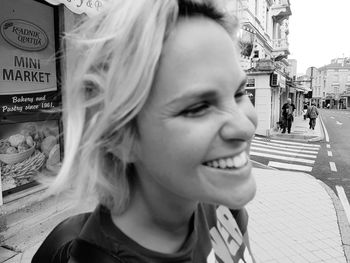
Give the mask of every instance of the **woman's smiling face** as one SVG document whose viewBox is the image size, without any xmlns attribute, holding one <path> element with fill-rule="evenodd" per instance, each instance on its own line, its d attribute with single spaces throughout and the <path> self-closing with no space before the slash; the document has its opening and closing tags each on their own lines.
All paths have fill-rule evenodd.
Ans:
<svg viewBox="0 0 350 263">
<path fill-rule="evenodd" d="M 239 64 L 239 56 L 235 46 L 228 34 L 221 26 L 208 18 L 197 17 L 180 20 L 165 44 L 154 86 L 146 104 L 137 117 L 139 136 L 136 141 L 135 152 L 135 165 L 143 192 L 156 196 L 162 196 L 162 201 L 177 199 L 192 203 L 198 201 L 225 205 L 231 208 L 240 208 L 253 198 L 256 188 L 254 179 L 251 173 L 251 166 L 248 156 L 250 141 L 255 132 L 257 121 L 256 113 L 244 90 L 246 77 Z"/>
</svg>

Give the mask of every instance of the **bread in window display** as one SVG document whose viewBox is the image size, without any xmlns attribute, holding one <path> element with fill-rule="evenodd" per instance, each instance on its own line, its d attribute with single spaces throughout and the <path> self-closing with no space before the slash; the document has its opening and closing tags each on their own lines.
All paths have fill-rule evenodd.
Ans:
<svg viewBox="0 0 350 263">
<path fill-rule="evenodd" d="M 20 133 L 21 134 L 25 136 L 25 137 L 30 136 L 33 138 L 37 132 L 37 127 L 35 123 L 33 123 L 29 122 L 31 123 L 26 123 Z"/>
<path fill-rule="evenodd" d="M 5 153 L 8 154 L 14 154 L 18 153 L 18 151 L 15 147 L 11 146 L 9 147 L 8 147 Z"/>
<path fill-rule="evenodd" d="M 17 148 L 18 152 L 23 152 L 27 150 L 33 146 L 30 146 L 25 142 L 19 145 L 18 146 Z"/>
<path fill-rule="evenodd" d="M 12 146 L 10 144 L 7 140 L 0 140 L 0 154 L 6 154 L 7 149 Z"/>
<path fill-rule="evenodd" d="M 46 167 L 49 171 L 56 172 L 58 172 L 61 166 L 60 159 L 60 149 L 59 144 L 56 144 L 50 151 L 48 158 L 47 157 Z"/>
<path fill-rule="evenodd" d="M 35 142 L 21 134 L 15 134 L 4 140 L 0 140 L 0 161 L 6 164 L 15 164 L 21 162 L 26 159 L 28 158 L 34 153 L 35 149 Z M 28 139 L 29 145 L 27 142 Z"/>
<path fill-rule="evenodd" d="M 33 137 L 33 139 L 36 145 L 36 149 L 41 150 L 41 144 L 44 139 L 45 139 L 45 136 L 43 132 L 44 131 L 38 130 Z"/>
<path fill-rule="evenodd" d="M 26 144 L 29 146 L 34 146 L 34 141 L 32 137 L 31 136 L 27 136 L 26 139 Z"/>
<path fill-rule="evenodd" d="M 8 139 L 8 140 L 12 147 L 18 147 L 18 145 L 23 144 L 21 143 L 25 142 L 25 136 L 21 134 L 17 134 L 10 136 Z"/>
<path fill-rule="evenodd" d="M 53 166 L 51 165 L 55 165 L 59 163 L 60 161 L 60 151 L 59 144 L 56 144 L 50 151 L 47 161 L 47 164 Z"/>
<path fill-rule="evenodd" d="M 49 154 L 51 150 L 57 143 L 56 137 L 51 135 L 43 139 L 43 141 L 41 143 L 41 149 L 42 153 L 44 153 L 46 157 L 49 157 Z"/>
</svg>

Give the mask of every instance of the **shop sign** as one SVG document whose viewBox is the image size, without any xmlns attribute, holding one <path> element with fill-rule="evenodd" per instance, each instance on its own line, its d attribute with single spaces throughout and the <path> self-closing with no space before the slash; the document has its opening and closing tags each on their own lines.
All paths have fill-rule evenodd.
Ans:
<svg viewBox="0 0 350 263">
<path fill-rule="evenodd" d="M 49 3 L 54 5 L 63 4 L 69 9 L 73 12 L 79 14 L 85 13 L 89 16 L 91 16 L 95 15 L 99 12 L 105 7 L 107 0 L 45 0 Z"/>
<path fill-rule="evenodd" d="M 286 87 L 286 78 L 282 75 L 280 76 L 280 80 L 279 84 L 282 89 L 285 89 Z"/>
<path fill-rule="evenodd" d="M 17 48 L 28 51 L 39 51 L 46 48 L 48 44 L 48 38 L 44 30 L 43 30 L 38 26 L 31 22 L 18 19 L 8 19 L 3 22 L 0 26 L 0 32 L 3 38 L 10 44 Z"/>
<path fill-rule="evenodd" d="M 255 87 L 255 79 L 253 78 L 248 78 L 246 83 L 246 87 Z"/>
<path fill-rule="evenodd" d="M 19 0 L 2 0 L 0 12 L 0 95 L 24 94 L 38 92 L 52 91 L 57 90 L 56 65 L 55 57 L 56 55 L 53 8 L 48 5 L 39 3 L 35 1 Z M 9 19 L 9 13 L 16 13 L 15 19 Z"/>
<path fill-rule="evenodd" d="M 59 106 L 60 99 L 56 92 L 46 92 L 44 93 L 25 94 L 17 95 L 8 95 L 0 96 L 0 115 L 11 114 L 17 114 L 27 112 L 43 112 L 48 111 L 54 108 Z"/>
<path fill-rule="evenodd" d="M 260 60 L 256 62 L 256 68 L 259 70 L 263 70 L 264 72 L 264 70 L 268 71 L 276 69 L 275 68 L 275 64 L 269 59 L 260 59 Z"/>
</svg>

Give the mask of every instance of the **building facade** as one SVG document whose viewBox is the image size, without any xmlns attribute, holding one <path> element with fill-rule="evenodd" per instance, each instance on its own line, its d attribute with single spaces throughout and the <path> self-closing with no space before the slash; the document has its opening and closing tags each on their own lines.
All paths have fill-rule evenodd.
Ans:
<svg viewBox="0 0 350 263">
<path fill-rule="evenodd" d="M 307 75 L 311 76 L 311 70 L 313 70 L 312 83 L 313 99 L 319 107 L 327 107 L 328 103 L 330 108 L 341 109 L 350 107 L 350 58 L 338 58 L 331 60 L 331 63 L 317 69 L 313 67 L 309 68 L 307 72 Z"/>
<path fill-rule="evenodd" d="M 290 4 L 289 0 L 229 0 L 231 9 L 236 8 L 236 14 L 240 20 L 241 24 L 241 28 L 239 34 L 241 49 L 241 64 L 245 70 L 248 78 L 247 91 L 257 111 L 259 123 L 256 133 L 262 135 L 269 135 L 272 129 L 275 129 L 280 117 L 281 104 L 285 102 L 287 98 L 292 96 L 295 92 L 291 86 L 290 75 L 288 68 L 289 64 L 287 60 L 289 53 L 288 35 L 289 33 L 288 23 L 291 12 Z M 295 96 L 291 99 L 296 100 Z"/>
</svg>

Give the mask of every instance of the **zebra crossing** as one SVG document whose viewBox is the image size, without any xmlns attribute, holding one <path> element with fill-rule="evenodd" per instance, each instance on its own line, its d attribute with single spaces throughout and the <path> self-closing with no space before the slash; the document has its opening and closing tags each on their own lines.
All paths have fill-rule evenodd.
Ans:
<svg viewBox="0 0 350 263">
<path fill-rule="evenodd" d="M 268 139 L 256 136 L 253 140 L 251 144 L 251 148 L 250 153 L 251 159 L 255 161 L 261 162 L 269 166 L 274 168 L 291 170 L 307 172 L 311 172 L 314 164 L 317 157 L 318 152 L 320 149 L 320 145 L 311 144 L 298 142 L 281 140 L 275 139 Z"/>
</svg>

